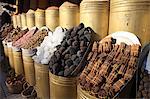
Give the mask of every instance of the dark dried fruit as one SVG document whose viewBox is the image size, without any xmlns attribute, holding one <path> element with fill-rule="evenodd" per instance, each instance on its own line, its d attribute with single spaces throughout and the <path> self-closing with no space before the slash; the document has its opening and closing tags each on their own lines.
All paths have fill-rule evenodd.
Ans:
<svg viewBox="0 0 150 99">
<path fill-rule="evenodd" d="M 86 34 L 85 36 L 89 42 L 91 39 L 91 34 Z"/>
<path fill-rule="evenodd" d="M 67 42 L 65 41 L 63 41 L 61 45 L 61 46 L 66 47 L 68 46 Z"/>
<path fill-rule="evenodd" d="M 59 50 L 59 53 L 61 53 L 65 51 L 65 47 L 61 47 Z"/>
<path fill-rule="evenodd" d="M 72 45 L 72 43 L 74 40 L 73 39 L 69 39 L 68 41 L 67 39 L 67 44 L 70 45 Z"/>
<path fill-rule="evenodd" d="M 70 77 L 68 76 L 72 77 L 77 76 L 83 69 L 85 65 L 86 61 L 86 59 L 83 64 L 78 65 L 82 59 L 84 54 L 85 54 L 86 50 L 86 49 L 89 45 L 89 43 L 88 38 L 87 40 L 88 35 L 90 35 L 89 30 L 88 28 L 84 28 L 84 24 L 83 26 L 82 22 L 79 26 L 69 29 L 65 35 L 66 35 L 63 39 L 62 43 L 61 41 L 61 46 L 57 46 L 57 50 L 58 49 L 54 54 L 56 57 L 53 56 L 50 61 L 53 61 L 48 65 L 52 64 L 51 65 L 57 63 L 61 65 L 57 66 L 57 70 L 54 66 L 54 68 L 51 66 L 50 66 L 50 70 L 54 72 L 53 74 L 54 74 L 58 75 L 57 74 L 61 76 Z M 86 30 L 87 32 L 89 32 L 84 35 L 84 31 Z M 62 72 L 62 71 L 64 71 L 64 76 Z M 76 67 L 77 65 L 78 67 L 78 68 Z M 86 34 L 87 36 L 85 36 Z M 52 67 L 53 69 L 51 69 Z"/>
<path fill-rule="evenodd" d="M 88 47 L 80 47 L 81 52 L 86 52 L 87 48 Z"/>
<path fill-rule="evenodd" d="M 64 68 L 65 64 L 65 60 L 61 60 L 61 64 Z"/>
<path fill-rule="evenodd" d="M 74 62 L 70 59 L 69 59 L 65 61 L 65 63 L 67 66 L 71 66 L 73 63 Z"/>
<path fill-rule="evenodd" d="M 79 32 L 78 30 L 79 37 L 83 36 L 84 34 L 85 28 L 82 28 Z"/>
<path fill-rule="evenodd" d="M 78 37 L 78 36 L 74 36 L 73 38 L 76 42 L 77 41 L 79 40 Z"/>
<path fill-rule="evenodd" d="M 77 53 L 75 48 L 74 47 L 70 47 L 70 50 L 69 51 L 71 55 L 76 54 Z"/>
<path fill-rule="evenodd" d="M 78 57 L 83 57 L 84 53 L 80 51 L 78 51 L 77 54 Z"/>
<path fill-rule="evenodd" d="M 71 75 L 71 73 L 70 69 L 65 69 L 64 74 L 65 77 L 69 75 L 70 73 Z"/>
<path fill-rule="evenodd" d="M 79 42 L 78 41 L 74 41 L 72 44 L 72 46 L 79 46 Z"/>
<path fill-rule="evenodd" d="M 68 59 L 72 56 L 69 54 L 65 54 L 65 55 L 64 59 Z"/>
<path fill-rule="evenodd" d="M 75 61 L 73 61 L 74 65 L 76 65 L 76 66 L 80 63 L 80 59 L 78 58 L 77 57 Z"/>
<path fill-rule="evenodd" d="M 86 42 L 85 41 L 81 41 L 80 43 L 80 47 L 82 47 L 86 46 Z"/>
<path fill-rule="evenodd" d="M 76 53 L 75 55 L 73 55 L 71 56 L 71 60 L 74 61 L 77 57 Z"/>
</svg>

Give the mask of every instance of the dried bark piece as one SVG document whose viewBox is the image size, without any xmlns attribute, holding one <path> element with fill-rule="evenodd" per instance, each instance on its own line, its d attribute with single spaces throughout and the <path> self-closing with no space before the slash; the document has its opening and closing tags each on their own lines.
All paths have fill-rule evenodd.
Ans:
<svg viewBox="0 0 150 99">
<path fill-rule="evenodd" d="M 127 67 L 131 68 L 135 68 L 137 62 L 137 58 L 136 57 L 132 57 L 132 55 L 128 63 L 129 66 Z"/>
<path fill-rule="evenodd" d="M 131 47 L 131 56 L 133 56 L 137 57 L 139 54 L 140 49 L 140 45 L 136 44 L 133 44 Z"/>
<path fill-rule="evenodd" d="M 87 60 L 90 61 L 94 53 L 92 52 L 90 52 L 88 56 Z"/>
<path fill-rule="evenodd" d="M 98 54 L 99 53 L 95 52 L 94 53 L 91 60 L 89 61 L 93 62 L 96 58 Z"/>
<path fill-rule="evenodd" d="M 103 47 L 101 43 L 99 43 L 98 49 L 98 53 L 102 53 L 103 51 Z"/>
<path fill-rule="evenodd" d="M 92 81 L 92 79 L 96 74 L 94 73 L 96 73 L 95 69 L 92 69 L 97 66 L 98 63 L 96 62 L 92 68 L 90 72 L 86 77 L 86 81 L 89 82 L 91 79 Z"/>
<path fill-rule="evenodd" d="M 114 58 L 116 59 L 120 53 L 122 53 L 125 48 L 126 44 L 125 43 L 121 43 L 119 46 L 119 48 L 117 50 L 116 54 Z"/>
<path fill-rule="evenodd" d="M 99 61 L 97 61 L 94 65 L 90 73 L 88 74 L 88 77 L 87 77 L 89 79 L 91 78 L 91 81 L 90 81 L 91 83 L 95 83 L 95 81 L 92 80 L 96 77 L 96 75 L 99 70 L 100 67 L 103 62 L 99 60 Z M 92 77 L 92 78 L 91 77 Z M 93 77 L 94 77 L 94 78 Z M 93 79 L 92 79 L 93 78 Z"/>
<path fill-rule="evenodd" d="M 80 76 L 80 79 L 82 79 L 86 77 L 90 72 L 92 68 L 94 63 L 93 62 L 89 62 L 89 63 L 82 72 Z"/>
<path fill-rule="evenodd" d="M 99 43 L 95 42 L 93 44 L 92 50 L 93 52 L 97 52 L 98 50 L 98 44 Z"/>
<path fill-rule="evenodd" d="M 126 65 L 121 65 L 120 70 L 119 68 L 118 74 L 121 74 L 123 76 L 125 74 L 127 67 L 126 69 Z"/>
<path fill-rule="evenodd" d="M 108 84 L 112 84 L 117 77 L 118 74 L 114 71 L 112 71 L 106 79 L 106 83 Z"/>
<path fill-rule="evenodd" d="M 115 92 L 117 92 L 121 89 L 122 85 L 123 87 L 125 83 L 123 79 L 119 79 L 116 83 L 115 82 L 113 86 L 112 86 Z"/>
</svg>

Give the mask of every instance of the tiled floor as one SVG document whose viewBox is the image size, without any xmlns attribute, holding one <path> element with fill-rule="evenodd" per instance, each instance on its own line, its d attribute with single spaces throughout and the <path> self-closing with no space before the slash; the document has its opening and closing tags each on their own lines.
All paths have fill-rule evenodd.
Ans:
<svg viewBox="0 0 150 99">
<path fill-rule="evenodd" d="M 0 67 L 0 99 L 23 99 L 20 94 L 12 94 L 8 93 L 7 86 L 6 88 L 5 81 L 6 75 L 2 70 L 1 65 Z"/>
</svg>

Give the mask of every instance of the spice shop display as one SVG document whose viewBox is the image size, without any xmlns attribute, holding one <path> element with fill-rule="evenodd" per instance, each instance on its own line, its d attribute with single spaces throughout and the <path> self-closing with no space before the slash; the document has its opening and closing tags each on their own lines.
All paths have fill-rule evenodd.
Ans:
<svg viewBox="0 0 150 99">
<path fill-rule="evenodd" d="M 88 63 L 83 71 L 80 76 L 79 81 L 79 87 L 81 87 L 84 92 L 78 92 L 78 95 L 79 99 L 83 99 L 82 98 L 80 94 L 89 94 L 90 97 L 93 96 L 96 98 L 112 98 L 125 86 L 127 82 L 131 80 L 134 74 L 137 69 L 136 63 L 139 55 L 140 47 L 141 45 L 138 43 L 134 43 L 127 45 L 129 39 L 126 39 L 127 43 L 124 39 L 118 39 L 118 41 L 112 37 L 108 37 L 99 42 L 94 42 L 92 49 L 88 56 Z M 122 42 L 123 40 L 124 40 L 124 42 Z"/>
<path fill-rule="evenodd" d="M 60 28 L 62 27 L 57 27 L 54 32 L 49 31 L 48 34 L 48 36 L 45 36 L 43 41 L 40 46 L 37 47 L 37 51 L 35 56 L 33 56 L 34 61 L 37 63 L 44 64 L 48 64 L 52 55 L 53 55 L 54 51 L 56 51 L 56 46 L 61 44 L 62 39 L 63 41 L 63 36 L 64 38 L 66 31 L 67 33 L 66 29 Z"/>
<path fill-rule="evenodd" d="M 86 62 L 86 58 L 85 56 L 87 55 L 92 39 L 92 34 L 94 34 L 94 31 L 89 27 L 84 27 L 84 24 L 81 23 L 81 24 L 68 30 L 65 35 L 61 44 L 56 47 L 57 49 L 54 53 L 54 54 L 51 58 L 51 59 L 49 63 L 50 73 L 49 71 L 50 83 L 50 98 L 58 99 L 60 97 L 63 99 L 73 99 L 77 97 L 77 78 L 79 74 L 80 74 L 84 67 L 84 65 Z"/>
<path fill-rule="evenodd" d="M 50 71 L 54 74 L 60 76 L 69 77 L 67 76 L 74 77 L 72 76 L 76 76 L 83 70 L 77 70 L 78 66 L 84 55 L 90 43 L 91 39 L 92 33 L 94 33 L 92 29 L 88 27 L 87 28 L 81 23 L 79 26 L 72 28 L 67 31 L 66 35 L 61 43 L 61 45 L 57 46 L 57 50 L 55 51 L 53 56 L 52 56 L 49 64 L 50 68 Z"/>
<path fill-rule="evenodd" d="M 13 43 L 24 35 L 28 30 L 27 28 L 26 28 L 22 30 L 21 29 L 17 27 L 18 28 L 13 29 L 7 36 L 4 40 L 4 42 L 7 42 L 8 51 L 9 63 L 12 68 L 14 68 L 15 71 L 17 75 L 23 74 L 24 71 L 23 70 L 22 57 L 21 50 L 15 47 L 13 47 Z"/>
<path fill-rule="evenodd" d="M 31 57 L 34 59 L 35 63 L 34 62 L 35 70 L 36 85 L 37 97 L 40 98 L 44 98 L 48 99 L 50 94 L 49 89 L 49 68 L 48 64 L 52 55 L 54 54 L 54 51 L 56 51 L 56 46 L 61 44 L 61 40 L 62 41 L 64 36 L 67 31 L 67 30 L 60 27 L 57 27 L 54 32 L 49 31 L 48 34 L 48 36 L 45 36 L 43 41 L 40 46 L 37 47 L 37 51 L 35 56 Z"/>
<path fill-rule="evenodd" d="M 28 49 L 32 49 L 40 45 L 43 41 L 45 36 L 49 35 L 48 34 L 49 29 L 47 27 L 43 27 L 40 29 L 34 34 L 24 42 L 21 46 L 21 48 Z"/>
<path fill-rule="evenodd" d="M 0 30 L 1 35 L 0 36 L 1 39 L 4 40 L 10 31 L 11 32 L 13 29 L 13 25 L 11 24 L 7 24 L 7 23 L 3 25 Z"/>
<path fill-rule="evenodd" d="M 2 41 L 7 43 L 8 52 L 9 62 L 9 66 L 12 68 L 14 68 L 14 63 L 13 56 L 12 43 L 12 38 L 14 34 L 20 32 L 21 29 L 17 27 L 18 28 L 14 28 L 10 33 L 8 33 L 7 37 Z"/>
<path fill-rule="evenodd" d="M 6 38 L 3 40 L 6 42 L 12 42 L 13 36 L 22 30 L 18 27 L 16 28 L 15 28 L 9 33 L 8 34 Z"/>
<path fill-rule="evenodd" d="M 26 81 L 32 86 L 36 85 L 35 84 L 35 74 L 34 65 L 34 61 L 32 59 L 32 55 L 36 53 L 35 52 L 31 50 L 26 49 L 22 49 L 22 54 L 21 52 L 22 56 L 21 54 L 22 58 L 24 71 Z M 18 48 L 16 49 L 21 48 L 21 46 L 27 42 L 32 36 L 33 38 L 33 36 L 38 30 L 38 28 L 36 27 L 32 27 L 30 30 L 19 39 L 15 42 L 13 43 L 13 47 Z"/>
<path fill-rule="evenodd" d="M 13 44 L 22 37 L 29 31 L 28 28 L 24 28 L 18 32 L 15 32 L 12 36 L 12 44 Z"/>
<path fill-rule="evenodd" d="M 13 46 L 18 47 L 16 48 L 21 48 L 21 44 L 22 45 L 28 41 L 38 30 L 37 27 L 33 27 L 24 35 L 22 36 L 24 37 L 22 37 L 15 42 L 14 41 Z"/>
</svg>

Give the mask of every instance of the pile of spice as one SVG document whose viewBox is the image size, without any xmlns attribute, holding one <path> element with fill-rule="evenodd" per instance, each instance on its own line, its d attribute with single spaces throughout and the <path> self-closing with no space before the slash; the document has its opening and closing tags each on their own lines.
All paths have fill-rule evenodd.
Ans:
<svg viewBox="0 0 150 99">
<path fill-rule="evenodd" d="M 40 46 L 40 45 L 43 41 L 45 36 L 47 36 L 49 31 L 50 30 L 46 27 L 43 27 L 37 31 L 34 35 L 29 38 L 28 37 L 28 41 L 27 39 L 26 42 L 21 45 L 21 48 L 28 49 L 32 49 L 38 46 Z"/>
<path fill-rule="evenodd" d="M 92 32 L 93 33 L 94 33 L 92 29 L 88 27 L 86 28 L 85 29 L 84 24 L 81 23 L 79 26 L 75 27 L 72 28 L 67 31 L 63 40 L 61 43 L 61 45 L 59 45 L 56 47 L 57 49 L 54 53 L 54 54 L 51 58 L 50 63 L 49 61 L 49 66 L 51 73 L 59 76 L 70 77 L 76 76 L 82 71 L 84 67 L 80 66 L 78 66 L 84 55 L 91 41 Z"/>
<path fill-rule="evenodd" d="M 125 43 L 121 43 L 120 45 L 115 44 L 115 39 L 111 38 L 108 38 L 102 42 L 94 42 L 92 49 L 88 56 L 88 63 L 85 68 L 82 72 L 79 79 L 79 82 L 82 89 L 89 92 L 89 94 L 98 98 L 113 98 L 121 89 L 133 76 L 136 70 L 137 69 L 136 64 L 139 54 L 140 49 L 140 45 L 136 44 L 130 45 L 126 45 Z"/>
<path fill-rule="evenodd" d="M 37 27 L 33 27 L 32 29 L 28 31 L 25 35 L 22 36 L 24 37 L 22 37 L 15 42 L 13 42 L 13 46 L 18 47 L 16 48 L 21 48 L 21 44 L 22 45 L 28 41 L 38 30 L 38 28 Z"/>
<path fill-rule="evenodd" d="M 29 31 L 28 28 L 25 28 L 23 29 L 19 32 L 15 32 L 12 36 L 12 43 L 16 42 L 18 40 L 22 37 L 24 36 L 22 35 L 24 35 Z"/>
<path fill-rule="evenodd" d="M 13 40 L 13 35 L 19 34 L 18 33 L 22 30 L 18 27 L 16 28 L 15 28 L 9 33 L 8 34 L 4 40 L 6 42 L 12 42 Z"/>
<path fill-rule="evenodd" d="M 38 63 L 44 64 L 48 64 L 52 55 L 53 55 L 54 51 L 56 51 L 56 46 L 61 44 L 61 40 L 62 42 L 64 35 L 65 37 L 66 29 L 60 28 L 62 27 L 57 27 L 53 33 L 50 31 L 48 32 L 48 36 L 45 37 L 44 40 L 38 48 L 37 46 L 37 52 L 35 56 L 33 56 L 34 61 Z"/>
<path fill-rule="evenodd" d="M 7 23 L 3 25 L 0 30 L 0 37 L 3 41 L 5 39 L 9 32 L 10 33 L 13 29 L 13 25 L 11 24 L 7 24 Z"/>
</svg>

